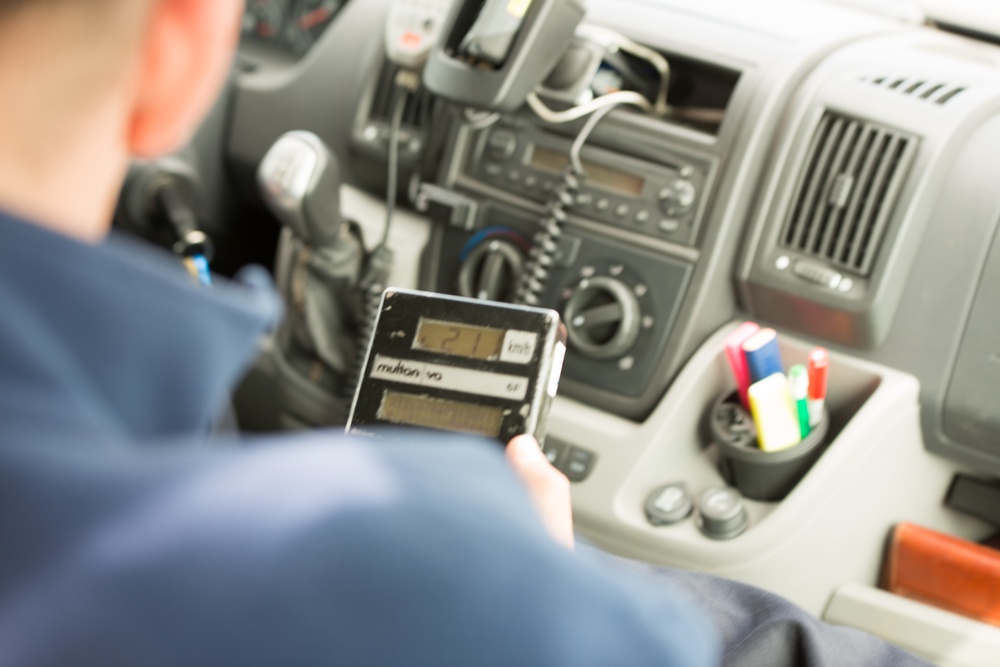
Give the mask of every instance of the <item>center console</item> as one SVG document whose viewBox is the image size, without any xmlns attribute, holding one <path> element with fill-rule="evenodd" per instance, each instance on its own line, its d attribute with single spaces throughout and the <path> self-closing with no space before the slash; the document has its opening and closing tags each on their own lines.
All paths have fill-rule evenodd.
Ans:
<svg viewBox="0 0 1000 667">
<path fill-rule="evenodd" d="M 551 264 L 540 297 L 541 305 L 560 311 L 568 330 L 570 347 L 561 393 L 627 418 L 641 419 L 648 415 L 669 384 L 670 337 L 677 329 L 681 308 L 692 287 L 719 162 L 711 132 L 681 128 L 679 134 L 665 129 L 669 125 L 634 112 L 616 111 L 600 125 L 579 153 L 586 178 L 570 191 L 567 223 L 547 253 Z M 544 214 L 557 204 L 579 123 L 567 127 L 546 125 L 527 112 L 505 115 L 487 128 L 461 127 L 452 145 L 452 162 L 443 183 L 448 187 L 447 207 L 434 207 L 437 188 L 426 188 L 424 204 L 437 220 L 424 263 L 423 288 L 481 298 L 512 301 Z M 738 71 L 700 66 L 721 82 L 720 104 L 728 101 L 739 79 Z"/>
</svg>

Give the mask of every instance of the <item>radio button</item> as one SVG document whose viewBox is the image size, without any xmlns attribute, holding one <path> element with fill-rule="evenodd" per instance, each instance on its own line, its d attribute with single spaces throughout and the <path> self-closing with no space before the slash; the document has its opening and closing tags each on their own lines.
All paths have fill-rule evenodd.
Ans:
<svg viewBox="0 0 1000 667">
<path fill-rule="evenodd" d="M 610 201 L 606 198 L 599 198 L 596 203 L 596 209 L 600 212 L 604 212 L 609 210 L 611 205 Z"/>
<path fill-rule="evenodd" d="M 644 225 L 650 222 L 651 218 L 651 213 L 647 210 L 641 210 L 637 212 L 635 218 L 636 222 L 641 225 Z"/>
<path fill-rule="evenodd" d="M 536 177 L 532 175 L 527 175 L 524 180 L 524 184 L 526 188 L 533 188 L 539 183 Z"/>
<path fill-rule="evenodd" d="M 484 170 L 487 176 L 494 178 L 498 178 L 502 176 L 503 172 L 503 169 L 501 165 L 494 163 L 487 163 Z"/>
<path fill-rule="evenodd" d="M 621 204 L 616 207 L 615 213 L 618 218 L 625 218 L 629 215 L 631 211 L 630 207 L 626 204 Z"/>
<path fill-rule="evenodd" d="M 512 183 L 520 183 L 522 176 L 520 171 L 516 170 L 511 170 L 507 175 L 508 180 Z"/>
<path fill-rule="evenodd" d="M 659 229 L 664 232 L 670 234 L 675 233 L 680 230 L 680 223 L 678 220 L 670 219 L 664 219 L 659 222 Z"/>
<path fill-rule="evenodd" d="M 683 215 L 691 211 L 694 206 L 697 196 L 697 190 L 694 184 L 690 181 L 682 179 L 678 179 L 660 191 L 658 195 L 661 209 L 665 215 L 673 217 Z"/>
<path fill-rule="evenodd" d="M 517 150 L 517 137 L 512 131 L 506 130 L 497 130 L 490 135 L 487 146 L 487 152 L 491 158 L 502 162 L 511 158 Z"/>
<path fill-rule="evenodd" d="M 594 202 L 594 198 L 592 194 L 588 193 L 581 193 L 576 196 L 575 204 L 580 207 L 587 207 L 591 206 Z"/>
</svg>

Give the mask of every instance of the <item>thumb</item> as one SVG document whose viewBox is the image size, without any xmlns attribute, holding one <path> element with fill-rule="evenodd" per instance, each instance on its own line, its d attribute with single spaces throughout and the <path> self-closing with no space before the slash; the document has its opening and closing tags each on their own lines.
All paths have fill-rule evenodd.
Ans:
<svg viewBox="0 0 1000 667">
<path fill-rule="evenodd" d="M 558 542 L 572 549 L 574 544 L 570 487 L 568 479 L 550 463 L 535 439 L 530 436 L 519 436 L 510 442 L 506 451 L 509 462 L 526 487 L 532 501 L 550 535 Z"/>
</svg>

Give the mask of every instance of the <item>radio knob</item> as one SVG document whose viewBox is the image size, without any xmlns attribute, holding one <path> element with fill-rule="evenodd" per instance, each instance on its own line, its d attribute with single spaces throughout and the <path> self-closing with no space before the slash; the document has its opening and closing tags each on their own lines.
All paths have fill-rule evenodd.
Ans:
<svg viewBox="0 0 1000 667">
<path fill-rule="evenodd" d="M 502 162 L 511 158 L 516 151 L 518 143 L 516 135 L 512 131 L 506 130 L 497 130 L 490 135 L 487 142 L 487 151 L 490 158 L 497 161 Z"/>
<path fill-rule="evenodd" d="M 512 297 L 524 266 L 524 256 L 521 251 L 513 242 L 497 239 L 489 239 L 472 250 L 462 266 L 459 276 L 459 294 L 465 297 L 491 301 L 508 301 Z"/>
<path fill-rule="evenodd" d="M 564 314 L 569 340 L 577 351 L 587 357 L 604 360 L 622 357 L 633 347 L 641 332 L 641 313 L 639 301 L 632 290 L 621 281 L 608 277 L 597 277 L 582 281 L 566 305 Z"/>
<path fill-rule="evenodd" d="M 687 214 L 693 209 L 697 196 L 697 189 L 691 181 L 684 179 L 677 179 L 668 186 L 662 189 L 659 194 L 660 207 L 664 214 L 670 217 L 675 217 Z"/>
</svg>

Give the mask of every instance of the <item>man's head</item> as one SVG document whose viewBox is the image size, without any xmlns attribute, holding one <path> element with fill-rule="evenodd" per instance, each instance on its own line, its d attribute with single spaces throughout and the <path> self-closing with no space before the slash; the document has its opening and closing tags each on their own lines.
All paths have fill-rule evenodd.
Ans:
<svg viewBox="0 0 1000 667">
<path fill-rule="evenodd" d="M 0 209 L 20 214 L 72 235 L 91 240 L 100 238 L 107 229 L 115 196 L 130 156 L 152 157 L 177 149 L 190 135 L 214 99 L 227 70 L 237 38 L 243 0 L 0 0 L 0 86 L 4 101 L 0 106 Z"/>
</svg>

